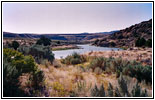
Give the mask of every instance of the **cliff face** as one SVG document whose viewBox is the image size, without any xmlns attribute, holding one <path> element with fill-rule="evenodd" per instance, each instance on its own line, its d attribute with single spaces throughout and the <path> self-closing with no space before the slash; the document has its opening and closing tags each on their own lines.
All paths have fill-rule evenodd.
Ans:
<svg viewBox="0 0 155 100">
<path fill-rule="evenodd" d="M 105 46 L 120 47 L 130 47 L 135 46 L 135 41 L 139 38 L 143 38 L 147 40 L 150 39 L 152 39 L 152 19 L 148 20 L 150 21 L 145 21 L 138 24 L 133 25 L 125 29 L 121 30 L 118 32 L 112 33 L 114 34 L 109 35 L 109 37 L 105 38 L 103 36 L 103 39 L 97 40 L 94 42 L 94 45 L 101 46 Z"/>
</svg>

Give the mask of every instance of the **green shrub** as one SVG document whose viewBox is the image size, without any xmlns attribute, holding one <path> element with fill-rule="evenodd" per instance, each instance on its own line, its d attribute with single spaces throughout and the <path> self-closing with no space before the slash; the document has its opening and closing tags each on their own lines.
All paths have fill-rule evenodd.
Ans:
<svg viewBox="0 0 155 100">
<path fill-rule="evenodd" d="M 121 95 L 119 89 L 116 87 L 114 91 L 115 91 L 114 94 L 115 97 L 121 97 Z"/>
<path fill-rule="evenodd" d="M 111 58 L 97 57 L 98 58 L 94 58 L 91 62 L 90 61 L 89 68 L 92 68 L 94 72 L 95 68 L 97 68 L 98 67 L 104 71 L 109 72 L 107 73 L 111 72 L 109 73 L 116 72 L 120 72 L 118 73 L 122 72 L 123 68 L 124 68 L 131 62 L 126 61 L 121 58 Z"/>
<path fill-rule="evenodd" d="M 24 54 L 25 55 L 32 55 L 34 58 L 36 62 L 40 64 L 42 61 L 42 60 L 46 59 L 52 63 L 54 59 L 54 55 L 51 50 L 49 46 L 37 45 L 33 45 L 30 47 L 24 47 L 24 46 L 19 48 L 18 50 Z"/>
<path fill-rule="evenodd" d="M 111 97 L 148 97 L 147 90 L 145 89 L 144 91 L 138 84 L 138 83 L 132 87 L 130 87 L 131 89 L 131 91 L 129 91 L 129 84 L 128 84 L 126 79 L 121 75 L 121 76 L 118 80 L 118 84 L 119 86 L 114 89 L 111 83 L 109 83 L 107 91 L 105 90 L 103 84 L 99 87 L 101 88 L 99 88 L 95 85 L 96 86 L 92 89 L 91 90 L 91 96 L 96 97 L 108 97 L 106 96 Z"/>
<path fill-rule="evenodd" d="M 119 85 L 121 92 L 123 96 L 130 96 L 129 91 L 128 93 L 128 88 L 127 81 L 123 78 L 122 74 L 118 80 Z"/>
<path fill-rule="evenodd" d="M 129 90 L 128 87 L 129 89 L 127 82 L 123 76 L 122 76 L 118 79 L 119 87 L 121 91 L 117 90 L 119 89 L 115 90 L 118 92 L 114 94 L 117 96 L 126 96 L 131 97 L 129 96 L 136 97 L 147 97 L 148 95 L 146 89 L 144 92 L 142 89 L 138 84 L 137 82 L 136 85 L 132 87 L 132 88 L 131 92 L 127 91 Z"/>
<path fill-rule="evenodd" d="M 25 73 L 30 72 L 32 72 L 36 70 L 37 68 L 35 64 L 34 60 L 32 56 L 25 56 L 21 53 L 15 50 L 9 49 L 3 49 L 3 58 L 6 58 L 8 62 L 10 62 L 12 66 L 14 66 L 18 71 L 19 72 Z"/>
<path fill-rule="evenodd" d="M 27 46 L 20 46 L 18 49 L 18 51 L 23 53 L 24 55 L 28 55 L 30 51 L 30 45 L 29 47 Z"/>
<path fill-rule="evenodd" d="M 91 95 L 95 97 L 105 97 L 105 91 L 103 83 L 100 87 L 99 89 L 95 84 L 95 86 L 91 91 Z"/>
<path fill-rule="evenodd" d="M 113 97 L 113 87 L 111 83 L 109 83 L 108 88 L 108 95 L 109 97 Z"/>
<path fill-rule="evenodd" d="M 86 61 L 86 58 L 82 55 L 79 54 L 75 52 L 73 54 L 68 56 L 60 61 L 63 63 L 69 65 L 73 64 L 73 65 L 82 63 Z"/>
<path fill-rule="evenodd" d="M 30 49 L 30 50 L 29 54 L 33 56 L 34 56 L 34 57 L 38 63 L 42 62 L 40 60 L 42 59 L 46 59 L 52 63 L 54 59 L 54 55 L 51 50 L 49 46 L 37 45 L 33 45 Z"/>
<path fill-rule="evenodd" d="M 152 83 L 152 67 L 150 66 L 143 66 L 139 64 L 140 65 L 130 65 L 125 68 L 124 67 L 123 74 L 125 75 L 129 75 L 131 77 L 136 77 L 134 78 L 138 79 L 139 83 L 140 82 L 143 80 L 145 80 L 146 83 Z"/>
<path fill-rule="evenodd" d="M 94 58 L 90 63 L 89 68 L 92 68 L 94 72 L 95 68 L 98 68 L 96 67 L 103 69 L 101 70 L 105 70 L 106 66 L 106 63 L 107 59 L 103 57 L 96 57 L 98 58 Z"/>
<path fill-rule="evenodd" d="M 137 82 L 136 86 L 134 86 L 131 93 L 133 97 L 147 97 L 148 95 L 146 90 L 144 91 L 143 92 L 141 88 L 138 84 Z"/>
<path fill-rule="evenodd" d="M 19 88 L 18 81 L 19 83 L 18 79 L 19 75 L 20 75 L 23 73 L 19 72 L 18 71 L 15 67 L 10 64 L 10 61 L 9 63 L 5 57 L 3 60 L 3 96 L 6 97 L 13 97 L 17 96 L 20 97 L 29 96 L 25 93 L 24 92 L 24 91 Z"/>
<path fill-rule="evenodd" d="M 19 87 L 20 86 L 18 78 L 25 73 L 29 73 L 31 76 L 31 78 L 29 79 L 34 85 L 34 83 L 36 84 L 34 88 L 33 84 L 31 88 L 35 91 L 37 90 L 35 89 L 41 89 L 40 86 L 41 83 L 42 85 L 43 80 L 42 80 L 44 76 L 41 73 L 43 72 L 38 69 L 32 56 L 25 56 L 21 53 L 15 50 L 9 49 L 3 49 L 3 79 L 4 89 L 3 87 L 4 96 L 17 96 L 15 97 L 22 96 L 28 96 L 28 94 L 26 94 L 23 92 L 22 91 Z M 31 96 L 34 96 L 34 94 L 31 94 Z M 35 75 L 38 75 L 36 78 Z M 37 79 L 38 81 L 35 80 Z M 37 87 L 39 88 L 36 88 Z"/>
<path fill-rule="evenodd" d="M 91 68 L 94 72 L 98 74 L 103 72 L 100 71 L 104 71 L 108 73 L 116 73 L 117 78 L 119 77 L 122 72 L 124 76 L 125 75 L 129 75 L 128 76 L 137 78 L 140 83 L 143 80 L 145 80 L 146 83 L 152 83 L 152 67 L 150 66 L 143 66 L 139 63 L 138 63 L 135 61 L 130 61 L 124 60 L 121 58 L 107 58 L 101 57 L 97 57 L 93 59 L 90 63 L 88 67 L 89 68 Z"/>
</svg>

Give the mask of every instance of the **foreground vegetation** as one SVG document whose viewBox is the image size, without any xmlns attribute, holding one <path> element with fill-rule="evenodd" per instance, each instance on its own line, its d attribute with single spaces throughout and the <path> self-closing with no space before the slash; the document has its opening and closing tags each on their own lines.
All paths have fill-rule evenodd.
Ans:
<svg viewBox="0 0 155 100">
<path fill-rule="evenodd" d="M 7 45 L 3 50 L 3 96 L 8 97 L 19 97 L 23 96 L 30 97 L 42 96 L 51 97 L 106 97 L 148 97 L 152 96 L 152 66 L 148 65 L 144 65 L 134 60 L 127 60 L 120 58 L 122 57 L 117 58 L 109 57 L 108 58 L 102 57 L 85 55 L 81 55 L 77 53 L 74 53 L 62 59 L 55 59 L 50 47 L 50 42 L 51 41 L 45 41 L 49 43 L 44 43 L 44 41 L 48 39 L 43 38 L 34 44 L 30 46 L 22 46 L 15 42 L 13 42 L 11 46 L 7 47 Z"/>
</svg>

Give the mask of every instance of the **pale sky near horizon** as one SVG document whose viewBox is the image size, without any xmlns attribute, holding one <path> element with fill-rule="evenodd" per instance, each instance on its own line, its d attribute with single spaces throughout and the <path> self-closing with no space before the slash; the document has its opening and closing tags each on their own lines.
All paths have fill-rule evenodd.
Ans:
<svg viewBox="0 0 155 100">
<path fill-rule="evenodd" d="M 3 3 L 2 14 L 2 27 L 3 31 L 17 33 L 76 33 L 91 32 L 89 33 L 98 32 L 104 32 L 123 29 L 132 25 L 139 23 L 143 21 L 146 21 L 152 18 L 152 3 L 72 3 L 39 3 L 18 3 L 14 2 L 16 3 Z"/>
</svg>

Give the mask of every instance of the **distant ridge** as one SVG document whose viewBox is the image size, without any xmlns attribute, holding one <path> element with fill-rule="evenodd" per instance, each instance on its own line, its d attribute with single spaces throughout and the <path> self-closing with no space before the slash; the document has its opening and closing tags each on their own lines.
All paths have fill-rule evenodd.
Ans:
<svg viewBox="0 0 155 100">
<path fill-rule="evenodd" d="M 16 37 L 21 38 L 40 38 L 42 35 L 51 39 L 56 40 L 90 40 L 96 38 L 98 38 L 105 35 L 111 34 L 117 31 L 112 31 L 110 32 L 103 32 L 89 33 L 86 32 L 82 33 L 75 34 L 71 33 L 70 35 L 70 33 L 64 34 L 40 34 L 26 33 L 20 34 L 8 32 L 3 32 L 3 37 L 12 38 L 10 37 L 14 38 L 18 38 Z"/>
</svg>

